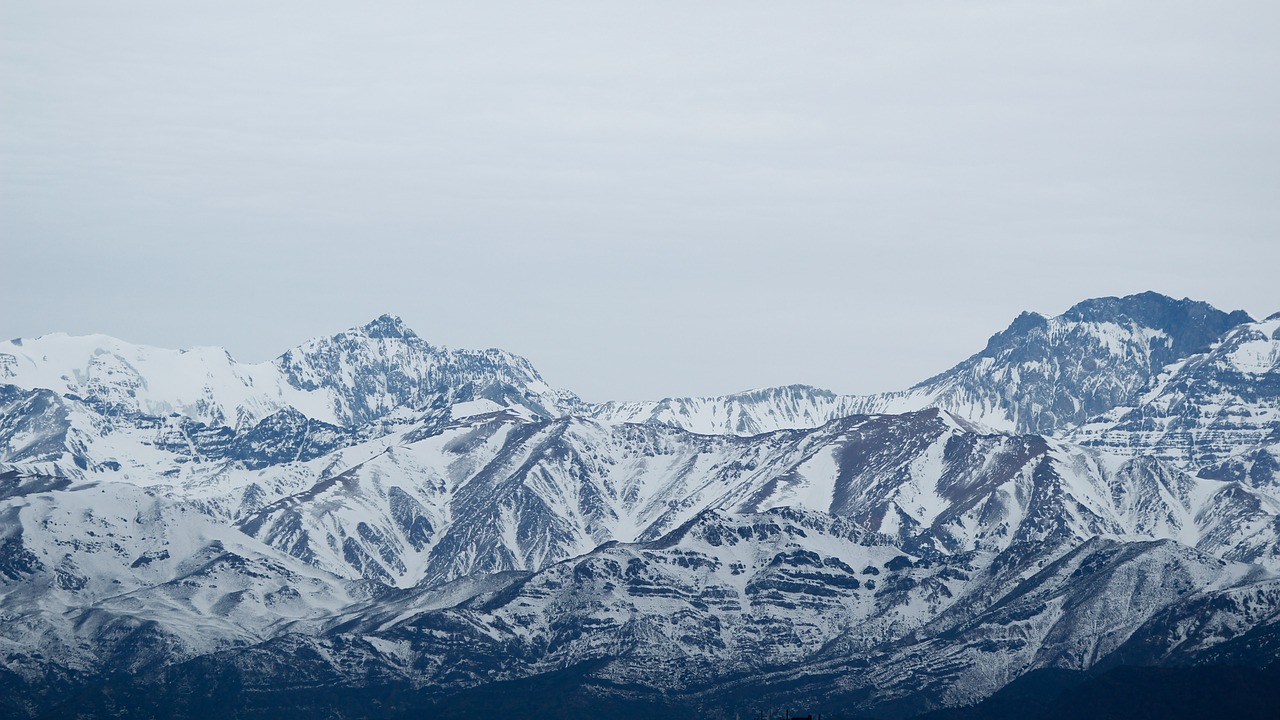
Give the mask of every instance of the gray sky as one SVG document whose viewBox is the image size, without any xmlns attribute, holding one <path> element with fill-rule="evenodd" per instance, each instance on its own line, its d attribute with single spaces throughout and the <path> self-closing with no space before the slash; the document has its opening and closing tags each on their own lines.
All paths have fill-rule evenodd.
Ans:
<svg viewBox="0 0 1280 720">
<path fill-rule="evenodd" d="M 295 343 L 394 311 L 430 341 L 457 347 L 503 347 L 530 357 L 548 380 L 593 400 L 711 394 L 797 381 L 860 393 L 905 387 L 975 352 L 1023 308 L 1054 314 L 1085 297 L 1155 290 L 1265 315 L 1280 309 L 1280 3 L 1159 0 L 967 2 L 109 3 L 0 0 L 0 337 L 96 331 L 162 346 L 223 345 L 241 360 L 266 360 Z"/>
</svg>

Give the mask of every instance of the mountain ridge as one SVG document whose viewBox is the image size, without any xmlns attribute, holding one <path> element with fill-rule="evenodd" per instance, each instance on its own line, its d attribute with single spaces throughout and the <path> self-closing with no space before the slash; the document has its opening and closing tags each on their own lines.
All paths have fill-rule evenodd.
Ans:
<svg viewBox="0 0 1280 720">
<path fill-rule="evenodd" d="M 0 617 L 0 684 L 26 699 L 17 716 L 204 716 L 215 709 L 252 717 L 295 706 L 299 716 L 335 711 L 388 716 L 471 706 L 495 687 L 523 693 L 526 708 L 562 692 L 593 702 L 746 711 L 791 700 L 894 718 L 979 701 L 1030 671 L 1275 660 L 1266 640 L 1280 624 L 1280 422 L 1276 422 L 1280 323 L 1148 293 L 1081 302 L 1055 318 L 1024 312 L 968 360 L 903 392 L 855 398 L 796 384 L 721 397 L 594 405 L 546 384 L 527 359 L 501 350 L 453 351 L 429 344 L 393 315 L 299 345 L 269 363 L 242 367 L 223 351 L 178 352 L 68 336 L 0 345 Z"/>
<path fill-rule="evenodd" d="M 843 395 L 799 384 L 706 398 L 669 398 L 655 402 L 605 403 L 596 406 L 593 416 L 611 421 L 675 424 L 695 432 L 753 434 L 783 427 L 812 427 L 838 416 L 858 413 L 903 412 L 938 406 L 978 423 L 1005 430 L 1049 433 L 1066 430 L 1136 398 L 1168 363 L 1205 350 L 1226 331 L 1253 320 L 1245 311 L 1222 312 L 1205 303 L 1147 292 L 1129 296 L 1098 298 L 1078 303 L 1054 318 L 1023 311 L 1006 329 L 992 335 L 984 349 L 946 370 L 904 390 L 859 396 Z"/>
</svg>

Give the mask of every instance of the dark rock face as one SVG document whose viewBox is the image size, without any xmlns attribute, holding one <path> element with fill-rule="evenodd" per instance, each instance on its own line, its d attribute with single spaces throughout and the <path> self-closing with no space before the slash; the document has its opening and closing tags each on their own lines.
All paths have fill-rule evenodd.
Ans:
<svg viewBox="0 0 1280 720">
<path fill-rule="evenodd" d="M 233 462 L 245 468 L 255 470 L 289 462 L 306 462 L 354 443 L 358 439 L 354 432 L 306 417 L 294 410 L 286 409 L 273 414 L 246 429 L 238 430 L 225 426 L 210 426 L 184 417 L 156 418 L 139 416 L 132 419 L 135 426 L 154 429 L 156 433 L 155 447 L 170 453 L 180 462 Z"/>
<path fill-rule="evenodd" d="M 1202 468 L 1197 474 L 1198 477 L 1228 482 L 1243 482 L 1255 488 L 1276 488 L 1280 477 L 1280 462 L 1270 448 L 1270 443 L 1268 447 L 1259 448 L 1224 461 L 1218 464 Z"/>
<path fill-rule="evenodd" d="M 352 433 L 341 428 L 306 417 L 296 410 L 287 409 L 268 416 L 247 431 L 238 433 L 228 448 L 226 457 L 239 461 L 248 469 L 258 469 L 293 461 L 307 461 L 320 457 L 352 443 L 354 439 Z"/>
<path fill-rule="evenodd" d="M 1205 351 L 1228 330 L 1254 321 L 1246 312 L 1239 310 L 1228 313 L 1219 310 L 1206 303 L 1188 299 L 1176 300 L 1151 291 L 1121 298 L 1110 297 L 1086 300 L 1070 308 L 1062 316 L 1069 320 L 1122 325 L 1132 322 L 1164 332 L 1171 342 L 1157 346 L 1162 350 L 1151 357 L 1152 367 L 1158 369 L 1178 359 Z"/>
<path fill-rule="evenodd" d="M 26 390 L 10 385 L 0 385 L 0 462 L 17 463 L 51 463 L 68 458 L 73 465 L 85 467 L 89 465 L 83 446 L 71 432 L 71 426 L 65 400 L 49 390 Z"/>
<path fill-rule="evenodd" d="M 19 581 L 45 568 L 39 558 L 24 546 L 21 532 L 17 532 L 0 540 L 0 574 L 12 581 Z"/>
</svg>

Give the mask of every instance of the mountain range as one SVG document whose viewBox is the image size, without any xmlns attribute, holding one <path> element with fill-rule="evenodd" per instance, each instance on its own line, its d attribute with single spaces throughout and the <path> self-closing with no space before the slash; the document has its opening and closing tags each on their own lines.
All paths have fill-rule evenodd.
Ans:
<svg viewBox="0 0 1280 720">
<path fill-rule="evenodd" d="M 553 712 L 755 714 L 781 708 L 840 717 L 904 718 L 931 712 L 998 713 L 1000 699 L 1064 674 L 1248 667 L 1265 680 L 1280 655 L 1280 313 L 1261 321 L 1199 302 L 1146 294 L 1083 301 L 1055 318 L 1025 312 L 958 365 L 903 391 L 853 397 L 797 384 L 718 397 L 594 403 L 547 384 L 528 361 L 509 352 L 432 346 L 392 316 L 290 349 L 271 362 L 245 365 L 221 349 L 162 350 L 100 336 L 49 335 L 0 343 L 0 618 L 0 712 L 12 717 L 397 717 L 417 714 L 538 716 Z"/>
</svg>

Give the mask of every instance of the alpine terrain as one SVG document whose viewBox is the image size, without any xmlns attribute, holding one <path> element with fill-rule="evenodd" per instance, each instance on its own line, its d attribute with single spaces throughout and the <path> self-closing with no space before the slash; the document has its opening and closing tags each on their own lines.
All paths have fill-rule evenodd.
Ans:
<svg viewBox="0 0 1280 720">
<path fill-rule="evenodd" d="M 594 403 L 547 384 L 528 360 L 503 350 L 455 350 L 428 343 L 393 315 L 298 346 L 265 363 L 241 363 L 221 349 L 164 350 L 102 336 L 49 335 L 0 343 L 0 715 L 17 718 L 542 717 L 576 712 L 643 718 L 660 713 L 721 717 L 821 713 L 828 718 L 1124 717 L 1133 708 L 1113 690 L 1119 681 L 1168 718 L 1213 708 L 1240 717 L 1271 717 L 1280 679 L 1280 312 L 1262 321 L 1196 301 L 1149 294 L 1085 300 L 1055 318 L 1024 312 L 961 363 L 902 391 L 855 397 L 797 384 L 718 397 Z"/>
</svg>

